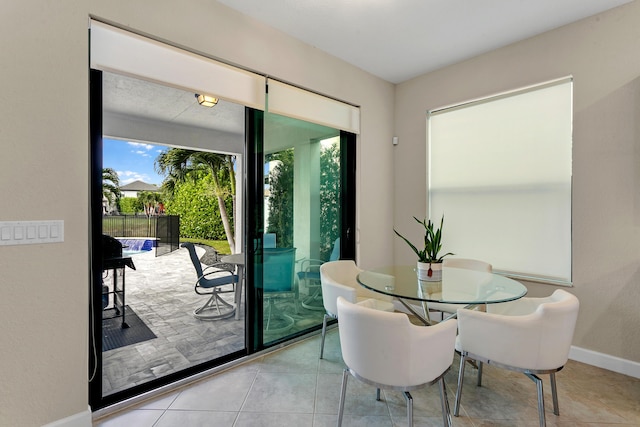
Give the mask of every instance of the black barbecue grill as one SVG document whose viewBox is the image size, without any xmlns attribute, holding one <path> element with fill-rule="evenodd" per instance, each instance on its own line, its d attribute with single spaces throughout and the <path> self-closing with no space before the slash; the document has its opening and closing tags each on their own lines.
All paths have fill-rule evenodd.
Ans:
<svg viewBox="0 0 640 427">
<path fill-rule="evenodd" d="M 128 328 L 125 318 L 125 266 L 135 270 L 135 266 L 131 257 L 122 257 L 123 246 L 118 240 L 110 236 L 103 234 L 101 243 L 102 257 L 102 269 L 103 273 L 102 288 L 103 319 L 109 319 L 118 317 L 122 317 L 122 328 Z M 111 298 L 113 299 L 113 307 L 108 308 Z M 105 278 L 110 284 L 105 284 Z"/>
</svg>

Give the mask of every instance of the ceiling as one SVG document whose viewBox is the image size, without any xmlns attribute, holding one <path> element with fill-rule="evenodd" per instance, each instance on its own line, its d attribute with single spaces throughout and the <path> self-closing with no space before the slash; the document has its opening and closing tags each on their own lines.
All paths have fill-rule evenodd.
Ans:
<svg viewBox="0 0 640 427">
<path fill-rule="evenodd" d="M 244 131 L 244 106 L 223 100 L 219 100 L 218 104 L 211 108 L 203 107 L 198 104 L 194 93 L 122 75 L 103 72 L 103 108 L 106 113 L 176 124 L 206 129 L 214 129 L 219 131 L 242 135 Z"/>
<path fill-rule="evenodd" d="M 221 3 L 390 82 L 397 83 L 562 26 L 626 3 L 632 0 L 316 0 L 216 0 Z"/>
<path fill-rule="evenodd" d="M 281 0 L 217 0 L 222 3 L 390 82 L 398 83 L 425 73 L 535 35 L 631 1 L 629 0 Z M 197 104 L 193 93 L 128 77 L 104 73 L 104 109 L 107 113 L 213 130 L 240 135 L 244 133 L 244 107 L 222 100 L 214 108 L 203 108 Z"/>
</svg>

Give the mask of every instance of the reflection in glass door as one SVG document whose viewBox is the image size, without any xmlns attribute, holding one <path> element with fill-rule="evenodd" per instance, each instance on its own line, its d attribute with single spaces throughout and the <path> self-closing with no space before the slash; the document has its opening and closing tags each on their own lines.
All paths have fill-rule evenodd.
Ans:
<svg viewBox="0 0 640 427">
<path fill-rule="evenodd" d="M 291 336 L 303 333 L 321 325 L 324 313 L 318 267 L 324 262 L 341 258 L 341 237 L 344 233 L 343 220 L 343 157 L 341 153 L 341 132 L 336 129 L 274 114 L 265 113 L 262 158 L 262 217 L 257 225 L 256 242 L 254 264 L 254 282 L 262 297 L 262 345 L 267 346 Z"/>
</svg>

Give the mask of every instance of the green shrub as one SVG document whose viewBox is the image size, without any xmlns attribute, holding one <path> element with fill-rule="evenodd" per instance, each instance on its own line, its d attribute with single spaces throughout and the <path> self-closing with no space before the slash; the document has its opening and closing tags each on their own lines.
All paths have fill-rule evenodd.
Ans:
<svg viewBox="0 0 640 427">
<path fill-rule="evenodd" d="M 165 205 L 167 215 L 180 215 L 180 237 L 217 240 L 226 240 L 226 236 L 220 215 L 217 198 L 211 193 L 210 175 L 196 182 L 188 181 L 177 184 L 172 198 Z M 227 212 L 232 215 L 231 201 L 227 201 Z M 233 224 L 233 218 L 229 219 Z"/>
<path fill-rule="evenodd" d="M 138 198 L 128 197 L 123 197 L 118 201 L 119 209 L 120 213 L 125 214 L 134 214 L 139 212 L 143 212 L 143 208 Z"/>
</svg>

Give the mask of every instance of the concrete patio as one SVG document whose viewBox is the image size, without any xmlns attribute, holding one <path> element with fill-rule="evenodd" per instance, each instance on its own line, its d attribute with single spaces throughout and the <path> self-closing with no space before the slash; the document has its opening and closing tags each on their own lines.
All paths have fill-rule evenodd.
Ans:
<svg viewBox="0 0 640 427">
<path fill-rule="evenodd" d="M 245 295 L 243 291 L 240 309 L 240 320 L 233 318 L 209 321 L 196 319 L 192 312 L 209 298 L 194 293 L 196 274 L 187 249 L 181 248 L 171 253 L 155 258 L 155 251 L 133 255 L 136 270 L 126 269 L 126 302 L 153 332 L 157 338 L 103 352 L 103 395 L 106 396 L 192 366 L 244 349 L 245 331 Z M 323 312 L 307 310 L 298 305 L 296 314 L 293 299 L 283 300 L 277 303 L 297 320 L 292 331 L 303 329 L 322 322 Z M 225 300 L 233 302 L 233 293 L 223 294 Z M 196 246 L 196 250 L 201 258 L 205 253 L 204 248 Z M 206 263 L 210 262 L 211 256 L 206 256 Z M 301 289 L 302 296 L 307 292 Z"/>
</svg>

